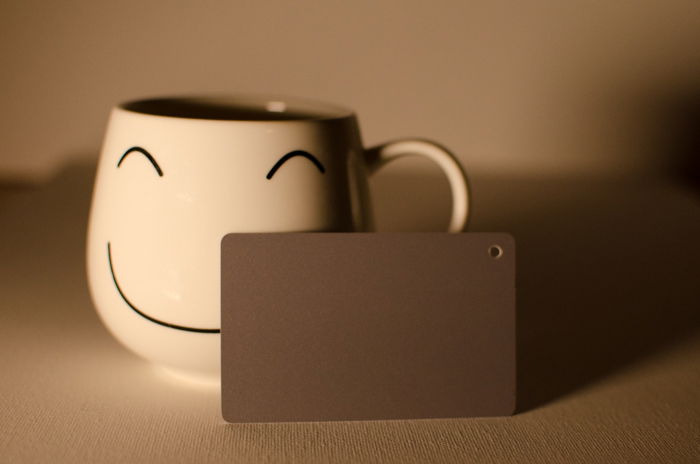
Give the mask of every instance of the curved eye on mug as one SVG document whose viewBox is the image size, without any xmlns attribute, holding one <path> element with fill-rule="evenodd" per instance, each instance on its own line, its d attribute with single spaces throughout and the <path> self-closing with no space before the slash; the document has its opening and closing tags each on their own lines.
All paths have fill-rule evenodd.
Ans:
<svg viewBox="0 0 700 464">
<path fill-rule="evenodd" d="M 119 160 L 117 164 L 117 168 L 119 168 L 124 160 L 127 156 L 133 153 L 137 153 L 142 155 L 146 157 L 150 162 L 153 166 L 160 177 L 164 176 L 162 170 L 152 155 L 145 149 L 141 147 L 137 146 L 133 146 L 125 151 Z"/>
<path fill-rule="evenodd" d="M 325 173 L 325 169 L 321 162 L 313 155 L 305 151 L 301 150 L 295 150 L 286 154 L 279 159 L 267 174 L 266 178 L 270 180 L 279 168 L 286 162 L 292 158 L 297 157 L 303 157 L 311 161 L 318 169 L 321 173 Z"/>
</svg>

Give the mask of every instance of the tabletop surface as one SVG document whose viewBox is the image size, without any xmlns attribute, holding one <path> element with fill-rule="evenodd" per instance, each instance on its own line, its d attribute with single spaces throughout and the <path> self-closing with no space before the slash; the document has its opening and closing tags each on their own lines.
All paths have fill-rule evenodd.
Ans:
<svg viewBox="0 0 700 464">
<path fill-rule="evenodd" d="M 35 189 L 0 185 L 0 441 L 1 460 L 8 462 L 591 462 L 700 462 L 700 325 L 697 282 L 700 253 L 700 192 L 662 179 L 473 179 L 474 208 L 471 230 L 511 232 L 518 245 L 518 412 L 513 417 L 439 420 L 260 424 L 226 424 L 221 417 L 219 391 L 177 381 L 123 349 L 101 324 L 91 304 L 85 281 L 84 244 L 94 166 L 69 165 L 48 183 Z M 442 180 L 403 175 L 381 177 L 373 183 L 380 229 L 439 230 L 445 222 L 450 203 Z"/>
</svg>

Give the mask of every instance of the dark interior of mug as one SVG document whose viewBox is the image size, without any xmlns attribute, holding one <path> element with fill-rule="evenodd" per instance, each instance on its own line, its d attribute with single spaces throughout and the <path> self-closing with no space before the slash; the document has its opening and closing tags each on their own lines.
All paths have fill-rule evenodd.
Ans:
<svg viewBox="0 0 700 464">
<path fill-rule="evenodd" d="M 120 108 L 128 111 L 151 115 L 185 118 L 217 120 L 261 121 L 279 121 L 333 119 L 345 117 L 352 115 L 352 111 L 335 105 L 295 98 L 282 97 L 248 96 L 233 96 L 229 97 L 190 97 L 158 98 L 133 101 L 122 104 Z"/>
</svg>

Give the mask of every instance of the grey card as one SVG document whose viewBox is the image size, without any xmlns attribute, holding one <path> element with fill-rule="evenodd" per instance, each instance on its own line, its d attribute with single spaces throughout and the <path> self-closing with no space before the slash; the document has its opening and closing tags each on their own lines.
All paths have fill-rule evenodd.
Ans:
<svg viewBox="0 0 700 464">
<path fill-rule="evenodd" d="M 222 240 L 222 412 L 228 422 L 281 422 L 410 419 L 510 415 L 515 409 L 515 244 L 511 236 L 499 233 L 277 233 L 271 234 L 229 234 Z"/>
</svg>

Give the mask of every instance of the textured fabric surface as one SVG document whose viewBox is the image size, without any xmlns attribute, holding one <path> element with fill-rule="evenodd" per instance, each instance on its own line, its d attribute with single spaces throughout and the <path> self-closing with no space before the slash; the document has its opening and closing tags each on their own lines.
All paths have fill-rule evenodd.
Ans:
<svg viewBox="0 0 700 464">
<path fill-rule="evenodd" d="M 89 300 L 84 275 L 84 236 L 93 168 L 71 167 L 42 189 L 0 191 L 0 462 L 603 462 L 700 462 L 700 322 L 696 289 L 700 208 L 697 194 L 660 182 L 566 180 L 562 181 L 490 179 L 475 180 L 474 230 L 504 230 L 515 234 L 519 251 L 519 414 L 505 418 L 408 421 L 230 425 L 221 419 L 218 391 L 177 381 L 124 350 L 103 328 Z M 443 202 L 445 186 L 437 182 L 434 190 L 409 178 L 395 182 L 396 189 L 412 184 L 425 201 Z M 439 207 L 424 209 L 415 201 L 412 208 L 423 210 L 419 228 L 440 229 L 448 214 Z M 387 229 L 414 226 L 415 211 L 405 212 L 393 207 L 394 218 L 379 222 Z M 380 189 L 377 197 L 378 214 L 385 214 L 394 200 Z"/>
</svg>

